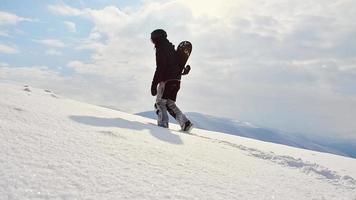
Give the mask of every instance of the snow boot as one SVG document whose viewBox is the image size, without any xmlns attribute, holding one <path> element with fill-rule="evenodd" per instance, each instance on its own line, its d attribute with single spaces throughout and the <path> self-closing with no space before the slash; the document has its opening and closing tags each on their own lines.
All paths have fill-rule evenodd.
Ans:
<svg viewBox="0 0 356 200">
<path fill-rule="evenodd" d="M 186 121 L 182 127 L 182 131 L 186 132 L 190 132 L 192 130 L 193 126 L 193 125 L 188 119 L 187 123 Z"/>
</svg>

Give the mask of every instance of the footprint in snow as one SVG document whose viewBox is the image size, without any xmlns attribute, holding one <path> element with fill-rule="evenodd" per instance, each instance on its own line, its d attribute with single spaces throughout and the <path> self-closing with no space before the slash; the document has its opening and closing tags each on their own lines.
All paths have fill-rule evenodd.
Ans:
<svg viewBox="0 0 356 200">
<path fill-rule="evenodd" d="M 24 85 L 24 89 L 23 90 L 27 92 L 31 92 L 30 87 L 28 85 Z"/>
<path fill-rule="evenodd" d="M 12 109 L 14 109 L 14 110 L 22 112 L 23 110 L 24 112 L 24 109 L 16 107 Z"/>
<path fill-rule="evenodd" d="M 31 92 L 31 91 L 27 86 L 26 88 L 22 89 L 27 92 Z"/>
</svg>

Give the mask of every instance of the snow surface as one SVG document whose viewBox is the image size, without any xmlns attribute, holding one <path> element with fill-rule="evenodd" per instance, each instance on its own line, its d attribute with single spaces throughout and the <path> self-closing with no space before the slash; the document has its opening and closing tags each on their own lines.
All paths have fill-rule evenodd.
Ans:
<svg viewBox="0 0 356 200">
<path fill-rule="evenodd" d="M 277 130 L 266 128 L 259 127 L 248 122 L 244 122 L 227 118 L 214 116 L 193 112 L 188 112 L 184 114 L 192 121 L 195 127 L 211 131 L 226 133 L 234 135 L 241 136 L 273 143 L 282 144 L 290 146 L 295 147 L 317 151 L 331 153 L 339 155 L 347 156 L 356 158 L 356 149 L 352 151 L 351 149 L 356 148 L 356 143 L 349 140 L 345 141 L 341 140 L 318 137 L 318 139 L 310 139 L 301 134 L 289 133 Z M 155 119 L 158 117 L 154 111 L 147 111 L 145 112 L 137 113 L 137 115 L 150 118 Z M 174 119 L 170 116 L 170 121 L 175 123 Z M 329 144 L 331 140 L 334 143 Z M 334 144 L 339 142 L 340 145 Z"/>
<path fill-rule="evenodd" d="M 61 97 L 48 90 L 38 89 L 27 86 L 0 83 L 0 149 L 0 199 L 210 199 L 278 199 L 282 200 L 295 199 L 356 200 L 356 159 L 324 153 L 317 152 L 230 135 L 197 129 L 193 129 L 191 134 L 182 133 L 177 126 L 172 124 L 170 131 L 153 125 L 154 120 L 76 101 Z"/>
</svg>

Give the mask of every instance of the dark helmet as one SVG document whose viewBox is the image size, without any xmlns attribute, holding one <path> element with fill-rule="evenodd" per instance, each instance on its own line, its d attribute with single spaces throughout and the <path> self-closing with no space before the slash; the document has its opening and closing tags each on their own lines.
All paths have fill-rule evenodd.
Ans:
<svg viewBox="0 0 356 200">
<path fill-rule="evenodd" d="M 167 37 L 167 33 L 162 29 L 158 29 L 154 30 L 151 34 L 151 39 L 153 43 L 155 43 L 163 39 L 166 39 Z"/>
</svg>

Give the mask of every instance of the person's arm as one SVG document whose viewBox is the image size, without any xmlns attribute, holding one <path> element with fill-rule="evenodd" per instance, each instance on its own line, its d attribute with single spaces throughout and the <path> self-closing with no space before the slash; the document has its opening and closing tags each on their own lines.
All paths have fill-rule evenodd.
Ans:
<svg viewBox="0 0 356 200">
<path fill-rule="evenodd" d="M 152 84 L 152 85 L 156 85 L 164 79 L 164 74 L 167 66 L 167 59 L 165 55 L 164 56 L 164 52 L 157 50 L 156 53 L 156 68 L 153 79 Z"/>
<path fill-rule="evenodd" d="M 167 63 L 166 56 L 161 52 L 157 49 L 156 54 L 156 68 L 152 82 L 151 87 L 151 93 L 154 97 L 157 93 L 157 87 L 158 83 L 162 81 L 164 77 L 163 77 L 164 75 Z"/>
</svg>

